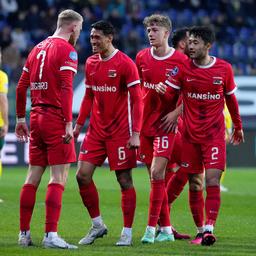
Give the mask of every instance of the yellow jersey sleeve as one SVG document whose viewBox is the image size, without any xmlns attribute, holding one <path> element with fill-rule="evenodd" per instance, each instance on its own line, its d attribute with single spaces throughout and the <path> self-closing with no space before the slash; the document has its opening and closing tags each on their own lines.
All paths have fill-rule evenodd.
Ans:
<svg viewBox="0 0 256 256">
<path fill-rule="evenodd" d="M 0 94 L 7 94 L 8 92 L 8 77 L 6 73 L 1 70 L 0 71 Z M 1 128 L 4 124 L 4 121 L 2 117 L 1 110 L 0 111 L 0 126 Z"/>
<path fill-rule="evenodd" d="M 8 77 L 6 73 L 1 70 L 0 71 L 0 93 L 2 93 L 7 94 L 8 92 Z"/>
<path fill-rule="evenodd" d="M 225 103 L 224 113 L 225 121 L 226 132 L 227 134 L 231 134 L 232 132 L 232 120 L 230 114 L 226 105 Z"/>
</svg>

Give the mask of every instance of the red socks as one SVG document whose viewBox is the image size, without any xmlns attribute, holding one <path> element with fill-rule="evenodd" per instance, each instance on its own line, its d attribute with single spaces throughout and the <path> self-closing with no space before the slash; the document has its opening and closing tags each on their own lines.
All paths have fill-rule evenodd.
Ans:
<svg viewBox="0 0 256 256">
<path fill-rule="evenodd" d="M 99 203 L 99 198 L 97 189 L 93 181 L 88 185 L 79 185 L 80 195 L 85 207 L 86 207 L 88 211 L 91 218 L 94 218 L 100 216 Z"/>
<path fill-rule="evenodd" d="M 129 188 L 131 189 L 123 190 L 121 192 L 122 196 L 121 200 L 121 204 L 123 215 L 123 219 L 124 227 L 129 228 L 131 228 L 133 223 L 135 211 L 136 205 L 136 192 L 134 188 Z"/>
<path fill-rule="evenodd" d="M 172 204 L 180 194 L 182 191 L 188 180 L 188 175 L 183 171 L 182 166 L 172 177 L 169 182 L 167 186 L 168 202 L 170 204 Z"/>
<path fill-rule="evenodd" d="M 167 187 L 168 184 L 170 180 L 173 176 L 174 174 L 175 176 L 175 172 L 173 171 L 167 170 L 166 168 L 165 175 L 165 186 Z"/>
<path fill-rule="evenodd" d="M 148 226 L 150 226 L 155 227 L 157 224 L 164 197 L 165 192 L 166 194 L 165 187 L 165 180 L 151 180 L 151 181 L 150 202 L 148 220 Z"/>
<path fill-rule="evenodd" d="M 204 225 L 204 205 L 203 190 L 199 191 L 193 191 L 189 190 L 189 201 L 190 207 L 193 217 L 195 223 L 197 227 L 203 227 Z"/>
<path fill-rule="evenodd" d="M 62 201 L 62 196 L 64 189 L 64 187 L 60 184 L 55 183 L 51 183 L 50 185 L 49 183 L 47 190 L 45 203 L 46 207 L 46 218 L 45 231 L 46 233 L 51 232 L 57 232 L 57 227 L 61 211 Z"/>
<path fill-rule="evenodd" d="M 220 204 L 221 201 L 220 196 L 220 190 L 219 186 L 210 186 L 206 188 L 206 190 L 207 194 L 205 202 L 206 221 L 205 225 L 213 225 L 214 227 L 219 212 Z M 204 226 L 204 206 L 203 191 L 189 191 L 189 199 L 191 211 L 194 219 L 194 221 L 197 227 L 201 227 Z"/>
<path fill-rule="evenodd" d="M 206 188 L 206 190 L 207 194 L 205 202 L 206 216 L 206 225 L 215 225 L 215 224 L 218 214 L 220 206 L 221 199 L 220 198 L 220 187 L 218 186 L 210 186 Z"/>
<path fill-rule="evenodd" d="M 165 191 L 164 196 L 161 209 L 159 217 L 159 223 L 160 227 L 166 227 L 171 226 L 170 221 L 170 213 L 168 203 L 168 199 L 167 194 Z"/>
<path fill-rule="evenodd" d="M 36 199 L 36 195 L 37 187 L 31 184 L 24 184 L 21 190 L 20 197 L 20 229 L 21 231 L 25 231 L 30 230 L 30 223 L 34 207 Z"/>
</svg>

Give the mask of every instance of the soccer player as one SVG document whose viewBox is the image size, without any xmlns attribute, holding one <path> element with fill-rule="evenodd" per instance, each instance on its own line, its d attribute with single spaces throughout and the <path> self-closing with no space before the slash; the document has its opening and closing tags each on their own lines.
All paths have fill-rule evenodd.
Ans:
<svg viewBox="0 0 256 256">
<path fill-rule="evenodd" d="M 4 138 L 8 131 L 8 100 L 7 96 L 8 90 L 8 77 L 6 73 L 4 71 L 0 70 L 0 177 L 2 173 L 1 150 L 2 150 L 4 143 Z M 1 65 L 1 51 L 1 47 L 0 50 L 0 67 Z M 2 199 L 0 199 L 0 202 L 2 202 Z"/>
<path fill-rule="evenodd" d="M 168 122 L 169 126 L 165 125 L 162 127 L 167 131 L 171 129 L 172 125 L 178 124 L 178 128 L 179 132 L 176 136 L 174 146 L 173 155 L 171 159 L 171 163 L 176 163 L 176 172 L 172 169 L 167 170 L 168 172 L 169 180 L 167 181 L 167 185 L 168 203 L 171 210 L 171 205 L 174 200 L 179 196 L 188 180 L 188 176 L 184 169 L 180 167 L 181 162 L 182 140 L 180 132 L 182 131 L 183 122 L 181 119 L 182 106 L 181 101 L 182 101 L 182 97 L 179 98 L 178 106 L 175 110 L 167 115 L 162 119 L 165 124 Z M 172 44 L 175 49 L 187 55 L 188 57 L 188 48 L 189 28 L 185 27 L 176 30 L 173 34 L 172 39 Z M 180 238 L 190 238 L 186 235 Z M 177 238 L 179 238 L 179 234 L 176 234 Z M 157 91 L 159 89 L 157 86 Z"/>
<path fill-rule="evenodd" d="M 181 114 L 182 110 L 182 97 L 179 97 L 178 103 L 177 104 L 177 108 L 173 111 L 169 113 L 164 117 L 162 119 L 163 122 L 168 123 L 169 126 L 165 125 L 166 126 L 160 126 L 163 128 L 168 132 L 176 128 L 177 124 L 178 124 L 178 132 L 176 135 L 175 139 L 174 150 L 173 149 L 171 160 L 170 160 L 166 169 L 165 179 L 166 185 L 167 186 L 169 182 L 169 180 L 173 179 L 173 176 L 175 176 L 175 170 L 176 172 L 179 167 L 180 162 L 181 146 L 181 140 L 180 131 L 182 128 L 182 120 L 179 118 Z M 188 55 L 188 46 L 187 48 L 188 43 L 189 29 L 186 27 L 175 30 L 173 33 L 172 40 L 172 44 L 175 50 L 179 51 L 187 55 Z M 157 93 L 159 89 L 159 83 L 156 88 Z M 177 235 L 175 231 L 174 235 Z"/>
<path fill-rule="evenodd" d="M 62 206 L 62 196 L 67 178 L 70 163 L 76 161 L 76 157 L 74 145 L 72 122 L 72 102 L 73 94 L 72 83 L 74 75 L 77 71 L 78 57 L 74 46 L 80 34 L 83 20 L 82 16 L 73 10 L 68 9 L 63 11 L 58 15 L 57 28 L 54 34 L 38 44 L 33 48 L 28 57 L 18 84 L 16 92 L 16 107 L 17 121 L 15 130 L 18 140 L 27 142 L 30 136 L 29 153 L 29 164 L 28 173 L 20 194 L 20 230 L 18 243 L 22 246 L 30 246 L 32 243 L 30 232 L 30 223 L 36 198 L 36 192 L 43 174 L 47 166 L 50 165 L 50 180 L 47 189 L 45 203 L 46 209 L 45 235 L 42 243 L 44 247 L 49 248 L 74 249 L 78 247 L 65 242 L 57 233 L 57 228 Z M 30 116 L 30 133 L 25 120 L 26 94 L 28 88 L 30 89 L 32 106 Z"/>
<path fill-rule="evenodd" d="M 145 18 L 143 22 L 147 32 L 148 37 L 151 47 L 141 50 L 136 57 L 136 62 L 142 82 L 144 107 L 143 118 L 143 124 L 141 134 L 141 145 L 139 151 L 139 160 L 145 163 L 150 174 L 151 185 L 148 222 L 145 233 L 141 240 L 144 243 L 154 243 L 154 241 L 174 241 L 174 236 L 171 228 L 167 196 L 165 188 L 165 171 L 172 152 L 176 131 L 166 132 L 160 128 L 161 120 L 167 113 L 175 109 L 176 102 L 172 103 L 164 96 L 157 93 L 155 89 L 155 85 L 162 81 L 165 81 L 172 71 L 173 68 L 181 61 L 186 59 L 186 56 L 168 45 L 168 41 L 171 31 L 171 22 L 168 16 L 154 14 Z M 160 217 L 160 233 L 155 237 L 157 222 Z"/>
<path fill-rule="evenodd" d="M 188 27 L 184 27 L 182 28 L 177 29 L 173 32 L 172 39 L 172 44 L 175 49 L 189 56 L 188 43 L 189 33 L 189 29 Z"/>
<path fill-rule="evenodd" d="M 80 192 L 81 198 L 90 215 L 92 222 L 92 226 L 87 235 L 79 241 L 79 244 L 87 245 L 92 243 L 99 237 L 103 237 L 107 232 L 107 228 L 103 221 L 99 207 L 98 191 L 93 180 L 93 176 L 96 166 L 101 166 L 106 158 L 108 157 L 110 169 L 115 171 L 116 177 L 121 189 L 121 205 L 123 216 L 123 227 L 120 239 L 116 244 L 118 246 L 130 246 L 132 243 L 132 227 L 136 204 L 136 193 L 133 185 L 132 174 L 132 168 L 136 167 L 136 149 L 140 144 L 139 136 L 141 128 L 142 118 L 142 99 L 138 72 L 135 64 L 129 57 L 114 47 L 112 43 L 114 35 L 114 27 L 107 21 L 101 20 L 91 25 L 90 41 L 94 55 L 88 58 L 85 65 L 86 91 L 75 126 L 74 135 L 78 136 L 87 116 L 91 113 L 89 128 L 80 149 L 77 174 L 77 180 Z"/>
<path fill-rule="evenodd" d="M 217 240 L 213 233 L 220 206 L 220 180 L 223 169 L 224 171 L 226 158 L 225 127 L 223 111 L 225 102 L 231 115 L 234 128 L 231 139 L 231 143 L 237 145 L 244 141 L 241 118 L 239 112 L 238 103 L 234 93 L 236 89 L 231 65 L 225 61 L 209 55 L 209 51 L 215 38 L 214 33 L 209 27 L 194 27 L 190 29 L 189 48 L 190 60 L 185 61 L 183 65 L 177 65 L 176 72 L 172 74 L 166 82 L 169 92 L 174 92 L 181 89 L 183 100 L 183 116 L 184 120 L 183 139 L 182 166 L 187 169 L 189 175 L 190 203 L 191 210 L 198 232 L 197 237 L 191 242 L 195 244 L 211 245 Z M 204 170 L 205 168 L 206 190 L 206 199 L 203 198 L 203 186 Z M 206 214 L 206 221 L 204 221 L 204 209 Z"/>
<path fill-rule="evenodd" d="M 181 193 L 188 180 L 188 176 L 187 172 L 185 172 L 184 168 L 180 167 L 181 163 L 182 141 L 181 134 L 183 123 L 181 114 L 182 110 L 182 97 L 179 97 L 178 106 L 175 110 L 171 112 L 162 118 L 163 122 L 169 122 L 169 127 L 162 127 L 169 132 L 173 125 L 178 125 L 178 131 L 176 135 L 175 140 L 174 146 L 171 159 L 168 166 L 173 166 L 173 168 L 166 168 L 166 186 L 168 198 L 169 209 L 171 215 L 171 210 L 172 204 Z M 189 56 L 188 49 L 189 28 L 184 27 L 174 31 L 172 37 L 172 44 L 175 49 Z M 189 239 L 191 235 L 185 234 L 180 234 L 172 227 L 175 239 Z"/>
</svg>

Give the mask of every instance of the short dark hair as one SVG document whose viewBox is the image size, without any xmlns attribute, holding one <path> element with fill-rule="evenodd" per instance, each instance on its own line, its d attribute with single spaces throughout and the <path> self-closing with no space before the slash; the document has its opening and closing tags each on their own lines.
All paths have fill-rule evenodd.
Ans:
<svg viewBox="0 0 256 256">
<path fill-rule="evenodd" d="M 97 30 L 101 30 L 102 31 L 104 35 L 113 35 L 115 34 L 115 30 L 112 24 L 109 22 L 105 20 L 102 20 L 98 21 L 92 24 L 91 26 L 92 30 L 93 28 Z"/>
<path fill-rule="evenodd" d="M 208 43 L 212 44 L 215 40 L 215 34 L 212 28 L 204 26 L 195 26 L 189 29 L 189 35 L 193 35 L 202 39 L 206 44 Z"/>
<path fill-rule="evenodd" d="M 189 32 L 189 28 L 188 27 L 185 27 L 178 29 L 173 32 L 172 39 L 172 44 L 175 49 L 177 47 L 179 42 L 182 40 L 184 40 L 187 36 L 187 32 Z"/>
</svg>

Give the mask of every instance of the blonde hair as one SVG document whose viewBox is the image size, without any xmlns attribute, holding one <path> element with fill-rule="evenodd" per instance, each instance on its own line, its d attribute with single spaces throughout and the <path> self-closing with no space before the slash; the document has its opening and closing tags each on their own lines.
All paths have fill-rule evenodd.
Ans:
<svg viewBox="0 0 256 256">
<path fill-rule="evenodd" d="M 78 13 L 73 10 L 69 9 L 67 9 L 63 11 L 58 15 L 57 27 L 61 27 L 61 26 L 69 24 L 75 21 L 83 21 L 83 17 Z"/>
<path fill-rule="evenodd" d="M 164 27 L 169 31 L 173 30 L 172 29 L 172 23 L 169 17 L 164 15 L 157 14 L 153 14 L 150 16 L 148 16 L 144 18 L 143 23 L 145 27 L 146 27 L 150 26 L 154 24 L 158 26 Z"/>
</svg>

